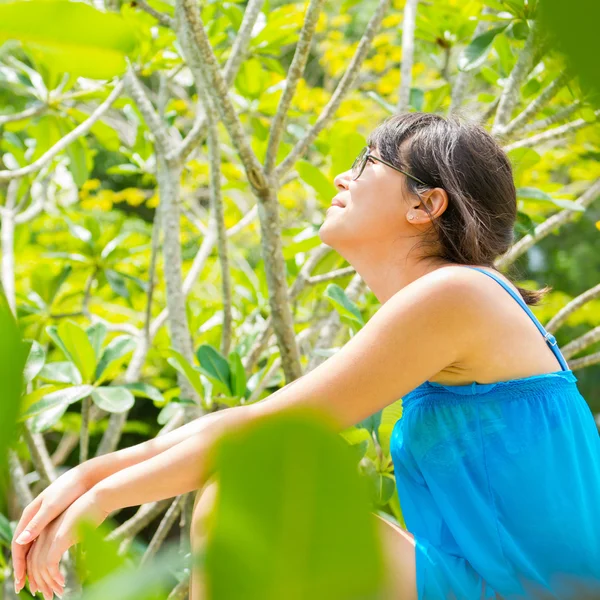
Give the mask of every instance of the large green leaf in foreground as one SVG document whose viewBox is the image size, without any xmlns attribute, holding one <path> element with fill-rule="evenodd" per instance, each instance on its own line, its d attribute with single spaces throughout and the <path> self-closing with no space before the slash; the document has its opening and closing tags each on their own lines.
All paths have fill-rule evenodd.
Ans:
<svg viewBox="0 0 600 600">
<path fill-rule="evenodd" d="M 19 329 L 7 302 L 1 287 L 0 288 L 0 380 L 2 384 L 2 392 L 0 396 L 0 502 L 6 497 L 5 489 L 6 477 L 6 464 L 7 450 L 13 442 L 16 436 L 16 423 L 23 383 L 23 376 L 25 364 L 31 345 L 23 343 Z M 4 507 L 0 506 L 0 510 Z"/>
<path fill-rule="evenodd" d="M 292 411 L 238 429 L 224 437 L 214 457 L 220 486 L 206 549 L 205 562 L 208 597 L 218 600 L 232 598 L 264 600 L 341 600 L 381 598 L 382 559 L 365 483 L 358 474 L 355 457 L 347 443 L 338 435 L 313 417 Z"/>
<path fill-rule="evenodd" d="M 32 1 L 0 3 L 0 43 L 9 40 L 17 40 L 23 43 L 26 48 L 32 50 L 38 58 L 58 72 L 65 72 L 90 78 L 107 79 L 123 73 L 126 68 L 125 57 L 133 54 L 136 48 L 137 40 L 133 28 L 120 15 L 101 12 L 90 6 L 81 2 L 71 2 L 67 0 Z"/>
</svg>

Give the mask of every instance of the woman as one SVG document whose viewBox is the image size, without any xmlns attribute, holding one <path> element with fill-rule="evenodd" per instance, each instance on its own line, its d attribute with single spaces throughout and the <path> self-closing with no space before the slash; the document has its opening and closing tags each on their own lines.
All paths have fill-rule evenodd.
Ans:
<svg viewBox="0 0 600 600">
<path fill-rule="evenodd" d="M 544 292 L 521 290 L 493 269 L 494 260 L 511 246 L 516 215 L 516 196 L 509 159 L 482 127 L 426 113 L 394 115 L 379 125 L 351 169 L 335 178 L 337 190 L 319 235 L 353 265 L 383 306 L 341 350 L 321 365 L 263 401 L 205 416 L 157 439 L 90 460 L 64 474 L 25 509 L 14 538 L 28 528 L 38 541 L 12 542 L 15 571 L 22 588 L 26 568 L 33 586 L 49 595 L 63 588 L 57 562 L 73 540 L 73 522 L 83 516 L 102 522 L 111 511 L 202 489 L 211 475 L 211 451 L 223 430 L 297 406 L 318 409 L 342 430 L 403 397 L 405 412 L 394 428 L 391 444 L 399 493 L 409 533 L 378 518 L 388 567 L 391 599 L 581 598 L 587 590 L 600 593 L 600 518 L 595 514 L 600 502 L 600 443 L 594 420 L 552 335 L 548 335 L 527 306 L 538 303 Z M 196 500 L 193 548 L 201 544 L 201 521 L 214 494 L 214 482 Z M 193 579 L 191 599 L 202 598 L 201 582 Z"/>
</svg>

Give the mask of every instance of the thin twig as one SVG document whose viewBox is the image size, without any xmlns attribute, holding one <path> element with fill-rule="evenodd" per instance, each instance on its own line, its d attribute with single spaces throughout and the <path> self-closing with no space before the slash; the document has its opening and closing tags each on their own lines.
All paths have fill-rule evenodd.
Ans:
<svg viewBox="0 0 600 600">
<path fill-rule="evenodd" d="M 111 93 L 96 109 L 90 116 L 90 117 L 81 123 L 59 141 L 34 162 L 20 169 L 0 171 L 0 181 L 5 181 L 22 177 L 33 173 L 39 170 L 60 152 L 74 141 L 88 132 L 94 124 L 100 119 L 122 92 L 124 85 L 123 81 L 119 81 Z"/>
</svg>

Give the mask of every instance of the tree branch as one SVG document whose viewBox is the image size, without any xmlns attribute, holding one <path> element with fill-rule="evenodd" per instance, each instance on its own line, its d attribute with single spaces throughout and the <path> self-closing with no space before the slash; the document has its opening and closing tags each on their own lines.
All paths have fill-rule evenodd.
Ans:
<svg viewBox="0 0 600 600">
<path fill-rule="evenodd" d="M 165 157 L 173 148 L 173 142 L 163 122 L 151 103 L 135 73 L 130 66 L 125 77 L 125 82 L 128 93 L 134 101 L 142 114 L 147 125 L 155 140 L 158 151 Z"/>
<path fill-rule="evenodd" d="M 497 133 L 502 136 L 508 135 L 518 128 L 520 128 L 531 118 L 548 102 L 552 99 L 555 95 L 570 79 L 570 75 L 565 72 L 551 83 L 515 118 Z"/>
<path fill-rule="evenodd" d="M 589 366 L 600 363 L 600 352 L 596 352 L 585 356 L 578 359 L 574 359 L 568 363 L 569 368 L 573 371 Z"/>
<path fill-rule="evenodd" d="M 574 355 L 584 350 L 588 347 L 597 342 L 600 341 L 600 325 L 587 332 L 583 335 L 570 342 L 562 348 L 562 352 L 565 358 L 569 358 Z"/>
<path fill-rule="evenodd" d="M 451 102 L 448 112 L 451 114 L 455 112 L 459 109 L 463 102 L 467 92 L 469 84 L 472 78 L 473 71 L 459 71 L 452 87 Z M 487 22 L 480 19 L 477 24 L 472 37 L 471 41 L 486 31 L 487 27 Z M 491 8 L 484 5 L 481 15 L 491 14 L 493 12 Z"/>
<path fill-rule="evenodd" d="M 0 126 L 1 126 L 7 123 L 15 122 L 36 116 L 44 112 L 48 108 L 48 104 L 40 104 L 24 110 L 22 112 L 13 114 L 5 115 L 0 115 Z"/>
<path fill-rule="evenodd" d="M 144 565 L 158 550 L 166 538 L 170 530 L 177 520 L 187 495 L 183 494 L 173 500 L 158 527 L 140 561 L 140 566 Z"/>
<path fill-rule="evenodd" d="M 240 28 L 235 40 L 232 50 L 226 63 L 223 75 L 227 88 L 230 88 L 239 70 L 240 65 L 246 54 L 251 38 L 251 34 L 264 3 L 264 0 L 249 0 L 244 15 Z M 183 162 L 196 146 L 202 143 L 206 132 L 206 116 L 199 113 L 191 129 L 177 150 L 166 158 L 169 160 L 178 160 Z"/>
<path fill-rule="evenodd" d="M 39 170 L 60 152 L 78 138 L 87 133 L 109 108 L 122 92 L 124 85 L 123 81 L 119 81 L 111 93 L 96 109 L 90 116 L 90 117 L 76 127 L 39 158 L 28 166 L 13 170 L 6 170 L 0 171 L 0 181 L 6 181 L 23 177 Z"/>
<path fill-rule="evenodd" d="M 383 18 L 388 8 L 390 0 L 379 0 L 377 8 L 369 22 L 350 63 L 331 98 L 313 126 L 303 139 L 299 141 L 288 155 L 273 171 L 274 179 L 278 182 L 285 174 L 307 150 L 311 144 L 334 116 L 345 96 L 349 92 L 361 66 L 369 51 L 373 38 L 379 29 Z"/>
<path fill-rule="evenodd" d="M 531 69 L 538 40 L 539 32 L 539 24 L 535 19 L 530 26 L 530 30 L 523 49 L 519 54 L 516 62 L 504 86 L 492 129 L 492 134 L 497 135 L 511 118 L 512 111 L 520 96 L 520 88 L 524 79 Z"/>
<path fill-rule="evenodd" d="M 571 117 L 571 115 L 581 108 L 581 103 L 579 100 L 575 100 L 572 104 L 543 119 L 535 121 L 521 128 L 520 133 L 523 134 L 527 134 L 541 129 L 545 129 L 559 122 Z"/>
<path fill-rule="evenodd" d="M 402 50 L 401 73 L 401 79 L 399 91 L 399 97 L 397 105 L 397 113 L 401 113 L 408 110 L 410 102 L 410 91 L 412 84 L 412 74 L 414 50 L 414 34 L 415 30 L 418 0 L 406 0 L 404 10 L 402 30 Z"/>
<path fill-rule="evenodd" d="M 147 3 L 146 0 L 136 0 L 136 4 L 140 9 L 149 14 L 153 17 L 163 26 L 167 28 L 174 29 L 174 19 L 168 15 L 163 13 L 156 10 Z"/>
<path fill-rule="evenodd" d="M 566 209 L 553 215 L 535 228 L 532 234 L 526 235 L 517 242 L 503 255 L 497 258 L 494 264 L 498 270 L 504 269 L 514 262 L 530 248 L 557 228 L 567 222 L 571 221 L 578 211 L 574 211 Z M 597 179 L 575 202 L 586 209 L 600 194 L 600 179 Z"/>
<path fill-rule="evenodd" d="M 209 85 L 208 91 L 213 98 L 234 145 L 238 151 L 244 165 L 250 184 L 256 189 L 262 189 L 265 184 L 263 170 L 250 145 L 228 93 L 228 87 L 222 76 L 220 69 L 207 35 L 195 0 L 176 0 L 176 19 L 181 20 L 178 29 L 190 27 L 191 37 L 198 49 L 206 80 Z M 179 37 L 185 38 L 185 33 Z"/>
<path fill-rule="evenodd" d="M 310 0 L 308 7 L 305 14 L 303 24 L 293 58 L 286 77 L 284 91 L 279 101 L 276 113 L 271 123 L 268 144 L 265 161 L 265 172 L 269 174 L 274 169 L 278 149 L 288 116 L 289 109 L 299 81 L 303 76 L 315 31 L 324 0 Z"/>
<path fill-rule="evenodd" d="M 565 306 L 547 323 L 545 327 L 547 331 L 554 332 L 567 320 L 569 316 L 590 301 L 596 298 L 600 298 L 600 284 L 598 284 L 578 296 L 572 300 Z"/>
</svg>

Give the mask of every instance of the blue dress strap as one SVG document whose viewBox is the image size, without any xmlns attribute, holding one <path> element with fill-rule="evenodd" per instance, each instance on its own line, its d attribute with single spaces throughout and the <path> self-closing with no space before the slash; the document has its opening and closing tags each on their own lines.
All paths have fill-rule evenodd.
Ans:
<svg viewBox="0 0 600 600">
<path fill-rule="evenodd" d="M 496 275 L 484 269 L 467 265 L 461 265 L 472 269 L 477 270 L 487 275 L 498 282 L 522 307 L 532 320 L 540 332 L 541 332 L 561 366 L 561 370 L 566 371 L 570 370 L 568 365 L 558 346 L 556 339 L 551 333 L 547 332 L 543 326 L 535 316 L 531 310 L 520 296 L 500 278 Z"/>
</svg>

